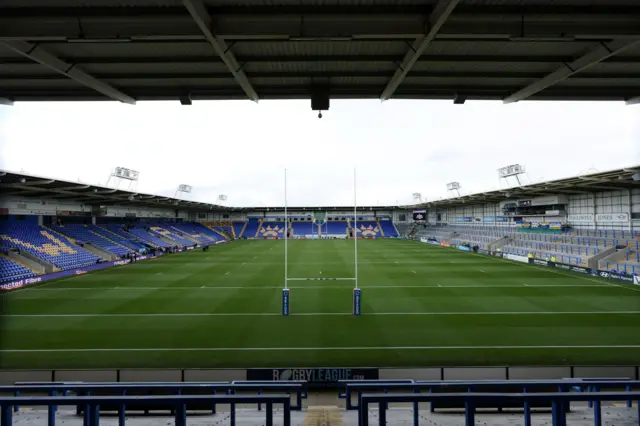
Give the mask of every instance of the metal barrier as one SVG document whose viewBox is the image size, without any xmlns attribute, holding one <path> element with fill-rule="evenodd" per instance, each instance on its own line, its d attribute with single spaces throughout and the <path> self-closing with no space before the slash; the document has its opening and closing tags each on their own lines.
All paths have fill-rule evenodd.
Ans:
<svg viewBox="0 0 640 426">
<path fill-rule="evenodd" d="M 493 381 L 489 380 L 471 381 L 420 381 L 412 383 L 398 383 L 371 381 L 364 383 L 347 383 L 345 393 L 347 410 L 354 410 L 359 409 L 363 392 L 381 391 L 385 394 L 391 391 L 398 391 L 418 393 L 423 392 L 431 392 L 435 389 L 445 388 L 454 392 L 479 392 L 481 388 L 494 387 L 522 388 L 522 393 L 534 392 L 556 386 L 558 393 L 564 393 L 573 390 L 583 391 L 594 393 L 604 389 L 617 389 L 624 388 L 626 392 L 631 392 L 635 389 L 640 390 L 640 381 L 633 380 L 611 379 L 600 380 L 596 379 L 563 379 L 559 380 L 507 380 Z M 352 402 L 353 392 L 357 394 L 358 402 L 355 406 Z M 623 398 L 630 407 L 632 398 Z"/>
<path fill-rule="evenodd" d="M 413 403 L 413 426 L 419 426 L 419 412 L 417 407 L 420 402 L 453 401 L 464 404 L 465 408 L 465 426 L 475 426 L 475 405 L 479 402 L 486 404 L 497 403 L 507 401 L 524 405 L 524 426 L 531 426 L 531 415 L 530 404 L 543 400 L 552 400 L 552 406 L 551 418 L 553 426 L 566 426 L 566 412 L 564 407 L 571 402 L 592 400 L 594 405 L 594 426 L 602 426 L 601 401 L 616 401 L 630 399 L 640 401 L 640 392 L 602 392 L 593 394 L 579 393 L 522 393 L 518 394 L 508 393 L 455 393 L 449 394 L 445 393 L 435 394 L 366 394 L 361 396 L 361 403 L 358 415 L 358 426 L 369 426 L 368 410 L 371 404 L 379 403 L 379 426 L 386 426 L 386 410 L 389 403 Z M 638 404 L 638 422 L 640 425 L 640 404 Z"/>
<path fill-rule="evenodd" d="M 230 426 L 235 426 L 236 420 L 235 404 L 266 403 L 266 426 L 273 426 L 273 404 L 283 404 L 283 426 L 291 426 L 291 410 L 290 395 L 270 395 L 266 396 L 246 395 L 205 395 L 191 396 L 177 395 L 175 396 L 78 396 L 0 397 L 0 426 L 12 426 L 13 406 L 48 406 L 48 426 L 55 426 L 55 408 L 59 405 L 81 405 L 85 407 L 83 416 L 83 426 L 98 426 L 100 418 L 100 406 L 105 403 L 118 405 L 119 426 L 125 426 L 127 405 L 143 402 L 148 405 L 171 406 L 175 413 L 175 426 L 186 426 L 186 408 L 189 403 L 230 404 Z"/>
<path fill-rule="evenodd" d="M 347 408 L 349 405 L 349 398 L 347 398 L 347 392 L 346 394 L 347 385 L 360 384 L 369 384 L 374 383 L 378 385 L 382 386 L 386 384 L 412 384 L 416 382 L 416 381 L 408 379 L 401 379 L 397 380 L 340 380 L 339 383 L 340 384 L 338 398 L 341 399 L 347 399 Z"/>
<path fill-rule="evenodd" d="M 0 394 L 11 394 L 16 397 L 26 394 L 39 394 L 46 393 L 52 397 L 60 395 L 67 397 L 71 392 L 80 395 L 89 395 L 93 392 L 117 392 L 123 396 L 130 392 L 152 391 L 165 392 L 173 392 L 177 395 L 187 394 L 191 391 L 207 392 L 214 396 L 219 392 L 223 392 L 229 395 L 234 395 L 237 391 L 258 392 L 259 396 L 264 392 L 284 392 L 295 395 L 295 404 L 291 405 L 291 409 L 298 411 L 302 409 L 303 389 L 303 384 L 297 383 L 288 383 L 266 382 L 254 383 L 250 382 L 233 384 L 228 382 L 222 383 L 196 382 L 160 383 L 138 382 L 126 383 L 122 382 L 70 383 L 44 383 L 32 382 L 29 383 L 11 386 L 0 386 Z M 212 403 L 212 413 L 216 414 L 216 404 Z M 13 404 L 15 412 L 19 409 L 19 404 Z"/>
</svg>

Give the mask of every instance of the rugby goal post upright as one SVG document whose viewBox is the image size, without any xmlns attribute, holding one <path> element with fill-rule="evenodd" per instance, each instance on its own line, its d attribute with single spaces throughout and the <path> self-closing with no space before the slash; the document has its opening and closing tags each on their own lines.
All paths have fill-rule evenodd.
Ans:
<svg viewBox="0 0 640 426">
<path fill-rule="evenodd" d="M 285 223 L 284 278 L 284 287 L 282 291 L 282 316 L 289 316 L 290 312 L 290 289 L 288 286 L 288 281 L 354 281 L 355 285 L 353 291 L 353 315 L 359 316 L 361 313 L 361 290 L 358 285 L 358 262 L 357 239 L 357 216 L 356 169 L 354 168 L 353 174 L 354 204 L 354 224 L 352 237 L 354 241 L 354 277 L 339 277 L 331 278 L 327 277 L 319 278 L 290 278 L 288 275 L 288 245 L 289 235 L 287 189 L 287 169 L 284 170 L 284 219 Z"/>
</svg>

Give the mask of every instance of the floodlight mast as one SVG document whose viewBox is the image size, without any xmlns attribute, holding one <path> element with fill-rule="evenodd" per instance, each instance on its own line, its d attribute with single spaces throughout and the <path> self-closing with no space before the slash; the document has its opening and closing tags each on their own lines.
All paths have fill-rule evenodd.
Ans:
<svg viewBox="0 0 640 426">
<path fill-rule="evenodd" d="M 193 188 L 189 185 L 181 184 L 177 187 L 175 194 L 174 193 L 174 198 L 178 198 L 179 193 L 180 194 L 184 194 L 191 193 Z"/>
<path fill-rule="evenodd" d="M 515 164 L 503 167 L 498 169 L 499 179 L 501 183 L 503 179 L 508 185 L 508 177 L 515 177 L 518 183 L 518 186 L 521 186 L 522 184 L 518 176 L 525 173 L 525 167 L 519 164 Z"/>
<path fill-rule="evenodd" d="M 447 191 L 450 192 L 455 192 L 458 197 L 460 197 L 459 188 L 460 190 L 461 186 L 459 182 L 451 182 L 447 184 Z"/>
<path fill-rule="evenodd" d="M 119 189 L 120 182 L 127 181 L 129 182 L 127 190 L 132 191 L 137 191 L 137 185 L 139 180 L 140 172 L 130 169 L 122 167 L 115 167 L 108 177 L 106 185 L 108 188 L 113 178 L 115 185 L 115 189 Z"/>
</svg>

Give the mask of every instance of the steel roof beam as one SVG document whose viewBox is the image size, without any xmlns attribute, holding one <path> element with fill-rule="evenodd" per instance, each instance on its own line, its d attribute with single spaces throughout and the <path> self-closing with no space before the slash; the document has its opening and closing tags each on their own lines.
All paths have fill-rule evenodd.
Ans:
<svg viewBox="0 0 640 426">
<path fill-rule="evenodd" d="M 112 99 L 125 103 L 134 105 L 136 100 L 106 83 L 99 80 L 72 64 L 63 61 L 37 44 L 20 41 L 7 41 L 2 43 L 7 47 L 15 52 L 68 77 L 80 84 L 90 88 L 105 95 Z"/>
<path fill-rule="evenodd" d="M 636 96 L 636 97 L 631 98 L 626 101 L 626 104 L 629 105 L 633 105 L 640 104 L 640 96 Z"/>
<path fill-rule="evenodd" d="M 640 44 L 640 39 L 628 40 L 616 40 L 606 43 L 601 43 L 579 58 L 570 63 L 566 63 L 560 68 L 543 78 L 517 91 L 503 100 L 505 104 L 521 101 L 562 81 L 581 71 L 599 63 L 612 56 L 632 47 Z"/>
<path fill-rule="evenodd" d="M 0 97 L 0 105 L 13 106 L 13 102 L 11 99 L 7 98 Z"/>
<path fill-rule="evenodd" d="M 380 98 L 384 101 L 390 98 L 405 78 L 411 69 L 433 40 L 440 29 L 452 12 L 459 0 L 440 0 L 435 7 L 428 19 L 429 30 L 423 37 L 416 39 L 411 48 L 406 54 L 402 62 L 382 93 Z"/>
<path fill-rule="evenodd" d="M 223 61 L 234 78 L 246 94 L 248 98 L 255 102 L 259 102 L 259 97 L 235 58 L 224 41 L 219 39 L 214 36 L 211 30 L 212 19 L 205 6 L 201 0 L 183 0 L 183 3 L 189 12 L 202 33 L 218 55 Z"/>
</svg>

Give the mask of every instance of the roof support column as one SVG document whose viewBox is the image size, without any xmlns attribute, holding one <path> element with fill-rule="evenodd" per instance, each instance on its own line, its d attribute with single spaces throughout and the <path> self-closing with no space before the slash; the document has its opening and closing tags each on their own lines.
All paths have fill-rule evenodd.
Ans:
<svg viewBox="0 0 640 426">
<path fill-rule="evenodd" d="M 429 31 L 423 36 L 415 40 L 411 48 L 405 55 L 402 62 L 391 79 L 388 83 L 380 97 L 383 101 L 391 98 L 398 87 L 402 82 L 411 69 L 433 40 L 440 29 L 455 8 L 459 0 L 440 0 L 436 5 L 428 19 Z"/>
</svg>

